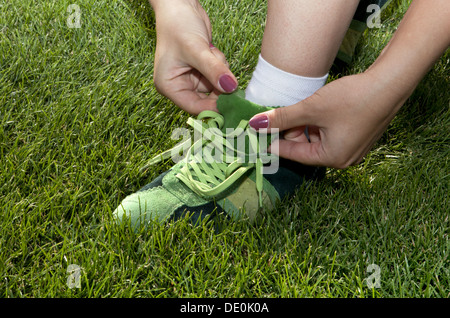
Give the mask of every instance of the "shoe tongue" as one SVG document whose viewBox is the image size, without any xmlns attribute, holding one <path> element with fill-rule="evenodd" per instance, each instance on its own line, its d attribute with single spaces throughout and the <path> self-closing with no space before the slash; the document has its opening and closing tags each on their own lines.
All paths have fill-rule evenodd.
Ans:
<svg viewBox="0 0 450 318">
<path fill-rule="evenodd" d="M 225 134 L 226 128 L 236 128 L 241 120 L 249 120 L 255 115 L 259 113 L 267 111 L 274 108 L 270 107 L 260 106 L 245 99 L 245 94 L 243 90 L 239 90 L 231 94 L 223 94 L 219 96 L 217 103 L 217 107 L 219 111 L 224 117 L 224 125 L 222 130 Z"/>
</svg>

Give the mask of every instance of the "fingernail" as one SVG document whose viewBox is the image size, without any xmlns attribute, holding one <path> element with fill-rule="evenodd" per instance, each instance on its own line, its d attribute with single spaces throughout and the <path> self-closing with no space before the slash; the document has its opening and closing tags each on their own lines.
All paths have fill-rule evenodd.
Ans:
<svg viewBox="0 0 450 318">
<path fill-rule="evenodd" d="M 209 47 L 210 49 L 214 49 L 216 47 L 211 43 L 210 42 Z"/>
<path fill-rule="evenodd" d="M 267 115 L 263 114 L 259 115 L 257 115 L 252 118 L 249 122 L 249 124 L 252 128 L 256 130 L 263 129 L 267 129 L 269 126 L 269 119 Z"/>
<path fill-rule="evenodd" d="M 234 91 L 237 87 L 237 83 L 235 82 L 233 78 L 228 75 L 222 75 L 219 80 L 219 84 L 224 91 L 228 93 L 230 93 Z"/>
</svg>

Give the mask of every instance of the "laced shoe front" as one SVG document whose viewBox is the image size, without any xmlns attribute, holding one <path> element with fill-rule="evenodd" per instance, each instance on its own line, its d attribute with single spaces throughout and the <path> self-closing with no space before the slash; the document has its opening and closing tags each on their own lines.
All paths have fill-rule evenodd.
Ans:
<svg viewBox="0 0 450 318">
<path fill-rule="evenodd" d="M 195 221 L 213 213 L 225 213 L 233 219 L 245 217 L 254 220 L 258 212 L 267 209 L 271 210 L 282 197 L 293 192 L 306 178 L 284 167 L 280 167 L 278 158 L 266 149 L 276 136 L 257 133 L 248 127 L 248 120 L 256 114 L 269 109 L 252 103 L 244 99 L 243 91 L 232 94 L 220 96 L 217 104 L 220 114 L 212 111 L 204 111 L 196 119 L 188 118 L 188 124 L 193 128 L 194 136 L 201 136 L 192 142 L 191 137 L 171 149 L 153 158 L 142 170 L 169 158 L 178 158 L 181 151 L 186 155 L 171 168 L 139 191 L 125 198 L 114 213 L 118 221 L 130 219 L 132 226 L 140 226 L 152 221 L 160 222 L 184 217 L 187 212 Z M 271 174 L 263 175 L 264 169 L 267 165 L 272 168 Z M 312 167 L 306 170 L 316 169 Z"/>
</svg>

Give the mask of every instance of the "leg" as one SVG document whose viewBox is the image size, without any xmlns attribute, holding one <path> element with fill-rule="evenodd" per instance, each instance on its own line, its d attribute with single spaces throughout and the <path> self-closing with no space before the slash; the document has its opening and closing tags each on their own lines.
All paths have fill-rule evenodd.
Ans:
<svg viewBox="0 0 450 318">
<path fill-rule="evenodd" d="M 266 25 L 263 40 L 260 60 L 247 90 L 247 98 L 257 103 L 275 106 L 284 106 L 292 104 L 310 96 L 326 82 L 327 74 L 335 58 L 360 0 L 282 0 L 269 0 Z M 289 98 L 283 99 L 288 94 Z"/>
<path fill-rule="evenodd" d="M 288 72 L 308 77 L 320 77 L 328 72 L 335 58 L 342 41 L 347 31 L 358 4 L 359 0 L 282 0 L 269 0 L 267 20 L 263 41 L 261 54 L 265 60 L 276 67 Z"/>
</svg>

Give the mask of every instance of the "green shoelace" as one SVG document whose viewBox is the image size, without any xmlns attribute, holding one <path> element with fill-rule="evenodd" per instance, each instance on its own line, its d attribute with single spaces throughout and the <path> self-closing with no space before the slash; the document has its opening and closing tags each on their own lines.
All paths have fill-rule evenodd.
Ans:
<svg viewBox="0 0 450 318">
<path fill-rule="evenodd" d="M 194 132 L 200 133 L 202 137 L 189 147 L 190 139 L 154 157 L 142 170 L 169 158 L 175 154 L 179 154 L 182 149 L 188 149 L 181 168 L 176 177 L 194 192 L 203 198 L 210 199 L 219 196 L 250 170 L 255 168 L 255 183 L 259 198 L 259 206 L 262 207 L 263 177 L 263 165 L 277 156 L 268 153 L 261 147 L 257 133 L 249 128 L 248 120 L 241 120 L 238 126 L 230 133 L 224 134 L 222 130 L 224 123 L 224 117 L 215 111 L 203 111 L 198 115 L 197 120 L 189 118 L 187 122 L 194 130 Z M 243 138 L 245 133 L 248 137 L 248 144 L 245 150 L 235 148 L 237 138 Z M 249 162 L 248 158 L 253 158 L 253 162 Z"/>
</svg>

